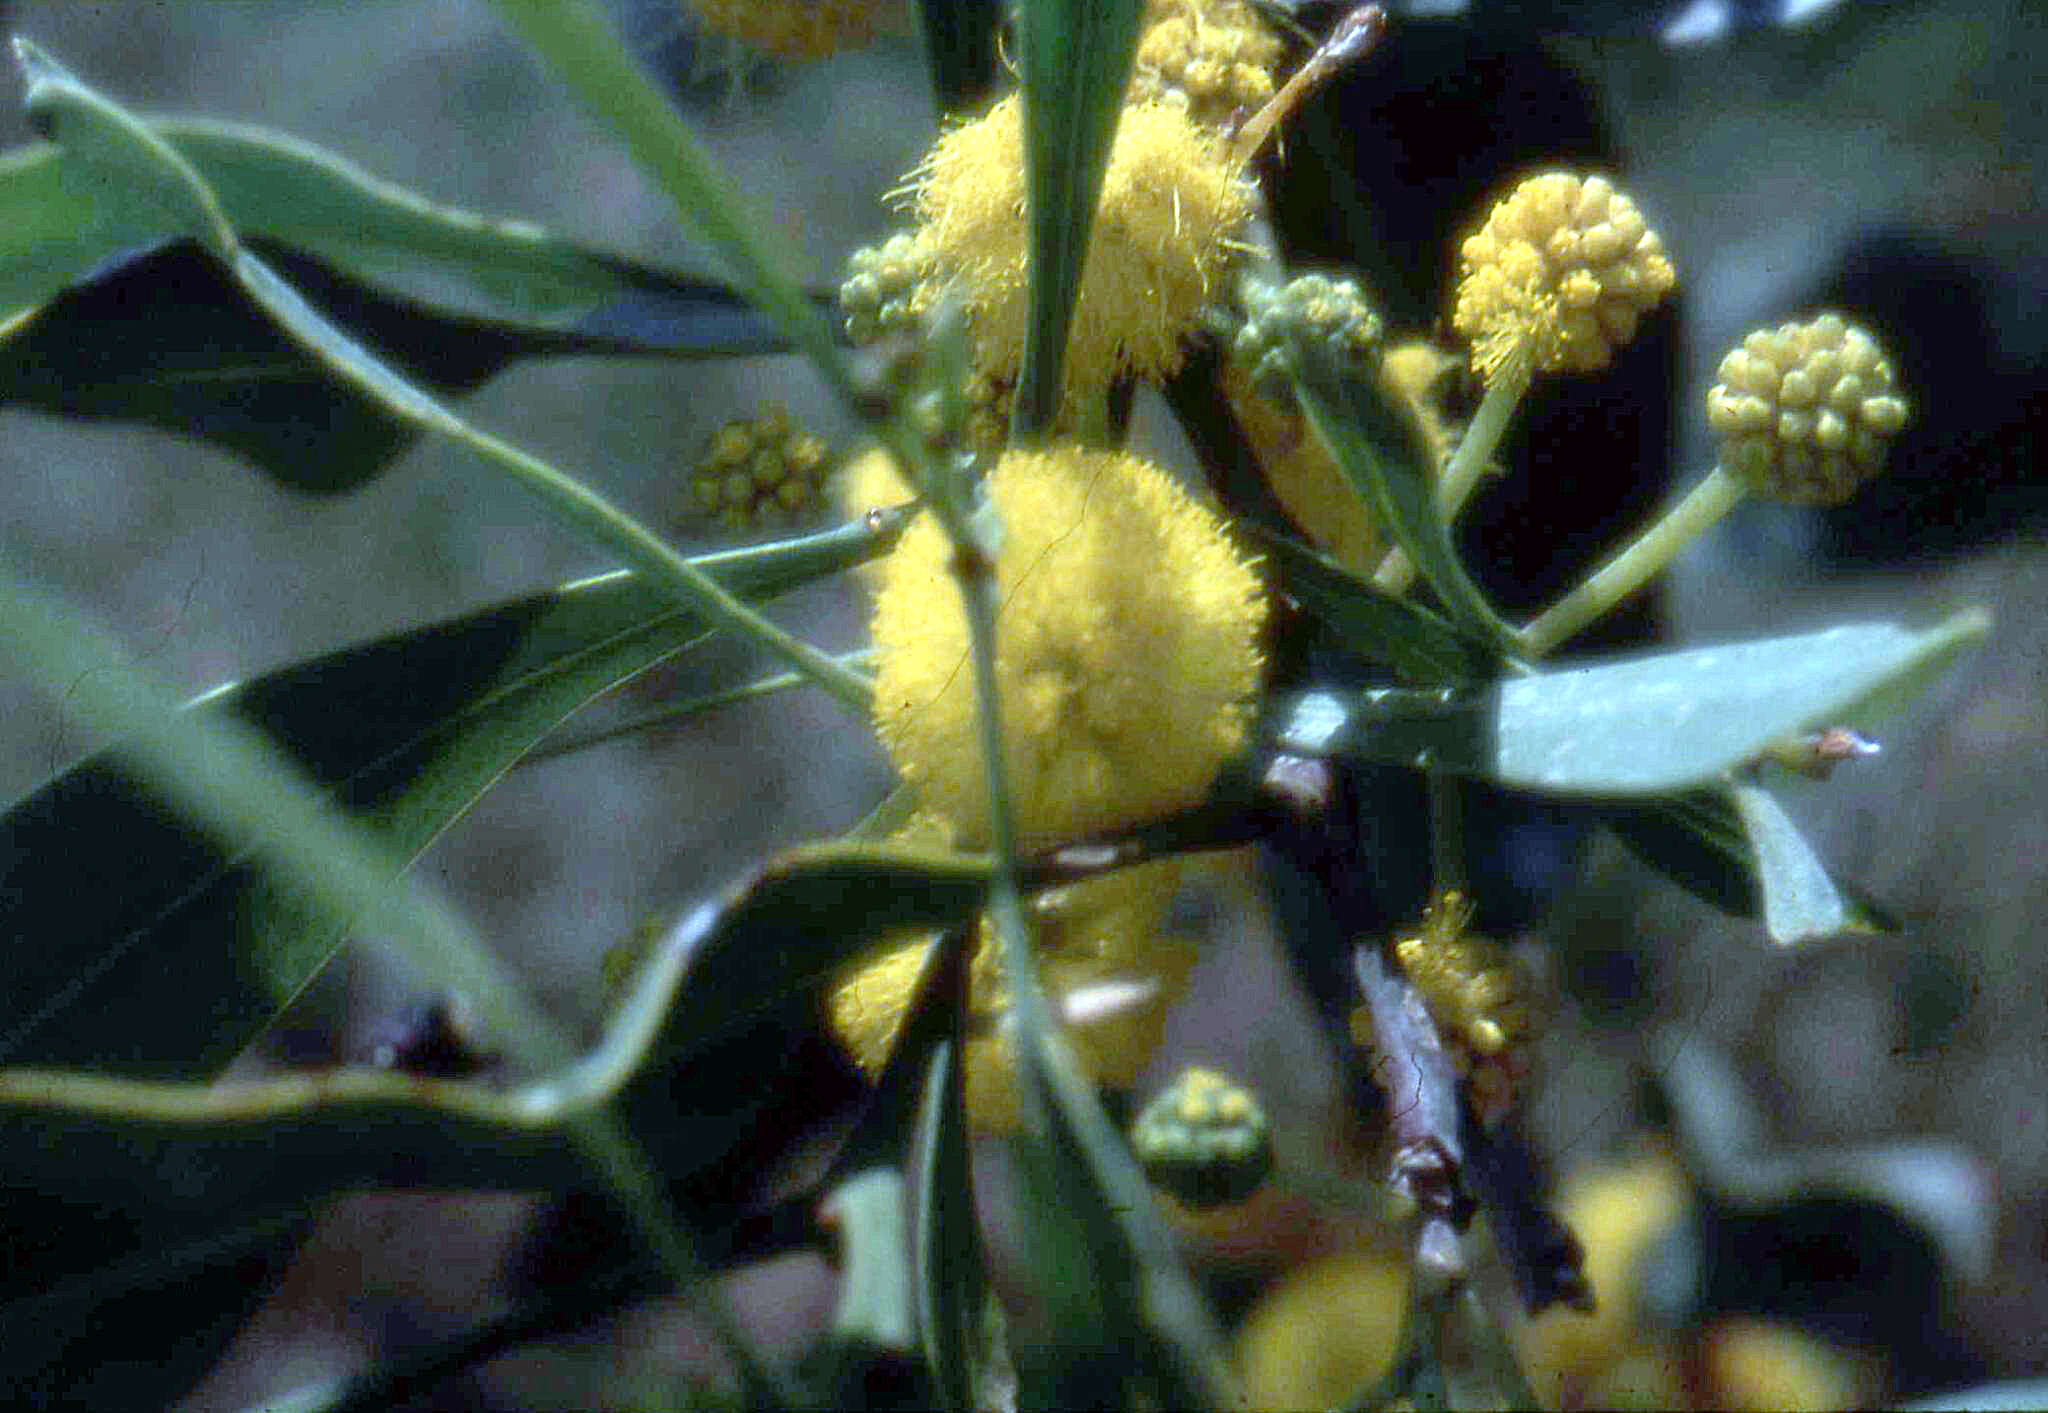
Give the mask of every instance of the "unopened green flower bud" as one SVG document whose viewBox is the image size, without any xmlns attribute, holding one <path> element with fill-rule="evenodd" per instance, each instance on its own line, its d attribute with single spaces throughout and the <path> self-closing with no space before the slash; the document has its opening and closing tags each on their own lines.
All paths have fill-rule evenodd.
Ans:
<svg viewBox="0 0 2048 1413">
<path fill-rule="evenodd" d="M 1194 1209 L 1241 1203 L 1261 1186 L 1272 1169 L 1274 1157 L 1269 1124 L 1254 1095 L 1216 1071 L 1191 1067 L 1147 1105 L 1130 1132 L 1133 1150 L 1150 1180 Z"/>
<path fill-rule="evenodd" d="M 1791 323 L 1753 333 L 1723 359 L 1708 397 L 1709 423 L 1718 444 L 1720 465 L 1756 493 L 1797 505 L 1838 505 L 1849 499 L 1863 482 L 1881 472 L 1888 444 L 1907 422 L 1908 406 L 1898 392 L 1892 366 L 1873 336 L 1831 312 L 1807 324 Z"/>
<path fill-rule="evenodd" d="M 932 268 L 930 253 L 916 235 L 898 232 L 879 246 L 856 249 L 847 260 L 849 273 L 837 294 L 850 339 L 857 344 L 868 344 L 897 333 L 914 332 L 930 294 L 928 283 Z"/>
<path fill-rule="evenodd" d="M 1278 286 L 1248 280 L 1242 293 L 1248 316 L 1234 340 L 1232 359 L 1247 371 L 1256 392 L 1275 401 L 1286 401 L 1290 377 L 1296 372 L 1293 341 L 1316 341 L 1338 365 L 1366 377 L 1378 362 L 1383 338 L 1383 323 L 1356 281 L 1315 274 L 1298 277 Z"/>
<path fill-rule="evenodd" d="M 831 461 L 824 443 L 816 437 L 802 434 L 781 405 L 769 404 L 756 419 L 728 421 L 711 434 L 691 475 L 688 513 L 694 518 L 713 519 L 730 530 L 745 530 L 763 523 L 789 519 L 818 505 Z"/>
</svg>

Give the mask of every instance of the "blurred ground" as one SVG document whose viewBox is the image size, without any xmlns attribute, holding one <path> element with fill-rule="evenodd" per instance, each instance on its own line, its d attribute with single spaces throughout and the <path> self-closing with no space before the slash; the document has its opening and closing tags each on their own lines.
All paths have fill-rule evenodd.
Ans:
<svg viewBox="0 0 2048 1413">
<path fill-rule="evenodd" d="M 1757 506 L 1687 558 L 1673 584 L 1675 637 L 1692 641 L 1983 602 L 2000 614 L 1993 640 L 1884 737 L 1885 752 L 1792 801 L 1828 859 L 1906 919 L 1906 936 L 1781 954 L 1604 849 L 1560 923 L 1567 945 L 1632 950 L 1664 1030 L 1574 1012 L 1559 1023 L 1534 1118 L 1544 1143 L 1567 1167 L 1633 1122 L 1626 1071 L 1690 1032 L 1735 1055 L 1779 1142 L 1806 1145 L 1924 1134 L 1955 1138 L 1994 1167 L 2001 1197 L 1995 1278 L 1965 1305 L 2001 1371 L 2048 1371 L 2038 1311 L 2048 1307 L 2048 973 L 2035 944 L 2048 902 L 2047 550 L 2036 527 L 1927 565 L 1817 567 L 1815 521 Z M 1985 331 L 2017 360 L 2039 348 L 2047 104 L 2037 61 L 2048 22 L 2021 0 L 1851 7 L 1853 20 L 1816 34 L 1741 39 L 1714 51 L 1668 54 L 1639 43 L 1574 44 L 1565 52 L 1598 82 L 1642 203 L 1666 238 L 1691 294 L 1687 386 L 1695 390 L 1744 329 L 1796 313 L 1870 231 L 1907 231 L 1989 273 Z M 113 627 L 162 676 L 193 689 L 608 567 L 455 452 L 424 446 L 369 490 L 328 503 L 293 499 L 222 456 L 159 436 L 79 428 L 6 412 L 0 446 L 0 552 Z M 316 141 L 439 200 L 533 218 L 607 248 L 681 264 L 690 258 L 659 202 L 611 147 L 567 111 L 479 0 L 170 6 L 15 4 L 11 26 L 135 107 L 259 120 Z M 697 897 L 773 847 L 846 827 L 887 783 L 879 752 L 826 702 L 795 696 L 513 775 L 424 866 L 567 1018 L 592 1014 L 601 951 L 647 911 Z M 878 198 L 918 156 L 930 131 L 928 102 L 908 46 L 890 43 L 826 67 L 703 92 L 694 120 L 761 210 L 793 232 L 822 275 L 889 225 Z M 786 359 L 674 370 L 571 363 L 514 371 L 472 400 L 476 421 L 532 446 L 657 522 L 672 523 L 681 467 L 717 423 L 777 397 L 832 435 L 819 394 Z M 1264 1085 L 1287 1147 L 1318 1154 L 1330 1095 L 1313 1026 L 1272 1023 L 1294 999 L 1254 911 L 1230 905 L 1160 1070 L 1191 1056 L 1227 1061 Z M 309 1322 L 344 1365 L 406 1323 L 449 1321 L 494 1278 L 487 1253 L 450 1267 L 433 1210 L 400 1204 L 344 1211 L 324 1250 L 354 1249 L 380 1221 L 400 1223 L 379 1268 Z M 17 684 L 0 684 L 0 789 L 22 793 L 88 746 L 47 702 Z M 312 1375 L 266 1343 L 226 1371 L 207 1398 L 229 1406 Z M 837 588 L 792 602 L 787 618 L 835 649 L 860 641 L 862 608 Z M 1680 474 L 1705 470 L 1696 418 Z M 462 1220 L 473 1233 L 514 1225 L 503 1212 Z M 2014 474 L 1940 464 L 1932 475 Z M 26 138 L 10 111 L 0 139 Z"/>
</svg>

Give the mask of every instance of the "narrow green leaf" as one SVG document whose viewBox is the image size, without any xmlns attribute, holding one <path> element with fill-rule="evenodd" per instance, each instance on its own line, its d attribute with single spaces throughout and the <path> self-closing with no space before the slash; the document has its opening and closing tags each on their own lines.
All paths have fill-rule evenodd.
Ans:
<svg viewBox="0 0 2048 1413">
<path fill-rule="evenodd" d="M 900 1169 L 892 1165 L 868 1168 L 834 1186 L 826 1196 L 825 1218 L 841 1237 L 841 1286 L 831 1328 L 836 1338 L 863 1350 L 909 1353 L 914 1341 L 913 1296 L 907 1256 L 910 1248 L 906 1188 Z"/>
<path fill-rule="evenodd" d="M 1620 801 L 1599 805 L 1598 815 L 1642 861 L 1704 901 L 1736 917 L 1758 917 L 1763 911 L 1764 886 L 1759 862 L 1729 787 L 1722 786 L 1637 801 Z M 1831 887 L 1848 909 L 1847 931 L 1895 934 L 1901 925 L 1859 890 L 1838 879 L 1831 879 Z"/>
<path fill-rule="evenodd" d="M 1309 693 L 1275 716 L 1277 739 L 1286 749 L 1445 769 L 1517 788 L 1557 794 L 1612 796 L 1662 794 L 1718 780 L 1777 742 L 1808 729 L 1862 717 L 1866 705 L 1904 683 L 1920 683 L 1985 633 L 1988 616 L 1972 609 L 1926 631 L 1886 624 L 1839 627 L 1814 634 L 1657 654 L 1609 664 L 1514 676 L 1478 690 L 1380 689 Z"/>
<path fill-rule="evenodd" d="M 251 898 L 266 897 L 255 862 L 243 848 L 223 848 L 188 826 L 116 756 L 104 753 L 68 771 L 0 817 L 0 846 L 11 860 L 0 917 L 12 935 L 41 938 L 0 972 L 0 1063 L 72 1064 L 142 1074 L 204 1076 L 240 1048 L 325 961 L 338 937 L 334 922 L 291 906 L 271 915 L 269 932 L 248 917 Z M 703 636 L 704 625 L 622 571 L 312 659 L 201 698 L 191 713 L 258 728 L 389 849 L 394 870 L 423 851 L 525 751 L 592 696 Z M 736 593 L 762 599 L 857 562 L 893 542 L 901 516 L 876 529 L 857 524 L 806 538 L 702 557 L 698 562 Z M 172 979 L 191 1006 L 164 1007 L 159 998 Z"/>
<path fill-rule="evenodd" d="M 0 402 L 83 420 L 141 423 L 171 434 L 206 441 L 246 458 L 270 479 L 299 492 L 326 496 L 356 489 L 387 469 L 418 440 L 422 430 L 334 374 L 279 330 L 270 316 L 224 268 L 192 240 L 177 240 L 130 253 L 0 330 Z M 255 246 L 326 319 L 357 344 L 377 347 L 407 379 L 447 396 L 467 394 L 522 358 L 576 355 L 645 356 L 664 352 L 632 341 L 450 316 L 380 294 L 310 257 L 258 240 Z M 714 306 L 705 324 L 676 329 L 683 340 L 747 332 Z M 744 343 L 708 352 L 754 351 Z"/>
<path fill-rule="evenodd" d="M 1142 0 L 1036 0 L 1020 8 L 1019 29 L 1025 116 L 1025 158 L 1029 192 L 1031 321 L 1014 405 L 1013 434 L 1024 441 L 1048 436 L 1059 411 L 1065 351 L 1103 180 L 1117 124 L 1143 9 Z"/>
<path fill-rule="evenodd" d="M 1367 660 L 1384 665 L 1416 683 L 1470 685 L 1490 680 L 1500 673 L 1498 655 L 1483 643 L 1468 637 L 1425 608 L 1385 594 L 1297 540 L 1253 526 L 1239 526 L 1264 557 L 1281 590 L 1327 626 L 1348 648 Z"/>
<path fill-rule="evenodd" d="M 24 109 L 37 133 L 65 145 L 72 155 L 61 167 L 61 185 L 84 205 L 115 210 L 138 207 L 153 214 L 160 234 L 195 238 L 223 260 L 232 255 L 236 238 L 212 193 L 193 169 L 145 124 L 83 84 L 31 41 L 16 36 L 12 49 L 25 80 Z"/>
<path fill-rule="evenodd" d="M 271 129 L 207 119 L 143 119 L 148 129 L 193 167 L 236 232 L 322 262 L 341 279 L 373 285 L 384 296 L 450 315 L 472 315 L 533 333 L 620 323 L 628 311 L 643 328 L 661 313 L 684 322 L 716 316 L 726 325 L 722 342 L 751 351 L 773 351 L 785 344 L 722 285 L 699 276 L 680 275 L 567 241 L 533 224 L 442 206 L 370 174 L 336 154 Z M 191 222 L 123 188 L 68 170 L 61 147 L 34 145 L 0 154 L 0 208 L 8 218 L 0 232 L 0 322 L 14 317 L 129 255 L 189 232 Z M 645 345 L 709 351 L 719 343 L 699 335 Z"/>
<path fill-rule="evenodd" d="M 958 1059 L 958 1035 L 932 1050 L 918 1133 L 921 1139 L 912 1164 L 919 1183 L 915 1244 L 919 1330 L 922 1347 L 941 1406 L 964 1412 L 976 1407 L 977 1326 L 987 1290 L 981 1235 L 973 1203 L 973 1185 L 966 1133 L 964 1083 Z"/>
<path fill-rule="evenodd" d="M 1353 376 L 1317 339 L 1296 338 L 1292 342 L 1299 372 L 1294 388 L 1304 413 L 1349 482 L 1398 541 L 1452 619 L 1468 633 L 1510 655 L 1514 650 L 1515 630 L 1502 620 L 1464 569 L 1439 504 L 1436 470 L 1412 413 L 1397 404 L 1376 379 Z"/>
<path fill-rule="evenodd" d="M 1493 725 L 1491 778 L 1528 789 L 1604 794 L 1657 793 L 1717 779 L 1774 743 L 1807 729 L 1834 725 L 1858 716 L 1863 703 L 1901 681 L 1924 679 L 1986 633 L 1989 616 L 1972 609 L 1922 632 L 1890 624 L 1846 626 L 1790 637 L 1660 654 L 1620 663 L 1519 677 L 1499 685 Z"/>
<path fill-rule="evenodd" d="M 1767 932 L 1774 942 L 1785 945 L 1837 936 L 1846 932 L 1879 931 L 1860 918 L 1852 901 L 1844 897 L 1798 828 L 1771 794 L 1756 785 L 1736 784 L 1731 792 L 1755 857 Z"/>
<path fill-rule="evenodd" d="M 637 164 L 667 193 L 686 227 L 706 240 L 724 261 L 738 289 L 772 317 L 848 406 L 860 405 L 849 366 L 825 317 L 789 272 L 797 268 L 794 253 L 768 222 L 749 212 L 746 203 L 672 107 L 663 98 L 611 28 L 602 8 L 585 0 L 498 0 L 499 8 L 514 29 L 541 54 L 570 93 L 618 137 Z"/>
<path fill-rule="evenodd" d="M 1070 1234 L 1080 1236 L 1086 1255 L 1058 1265 L 1048 1259 L 1034 1262 L 1039 1277 L 1069 1290 L 1093 1274 L 1089 1300 L 1100 1302 L 1102 1324 L 1066 1332 L 1085 1348 L 1098 1339 L 1119 1355 L 1110 1367 L 1136 1365 L 1150 1385 L 1149 1394 L 1168 1407 L 1224 1409 L 1239 1405 L 1222 1336 L 1176 1249 L 1140 1169 L 1058 1035 L 1047 1032 L 1038 1048 L 1026 1049 L 1025 1080 L 1040 1087 L 1050 1131 L 1045 1139 L 1028 1138 L 1019 1156 L 1027 1179 L 1036 1172 L 1042 1191 L 1026 1194 L 1038 1209 L 1026 1215 L 1041 1224 L 1040 1240 L 1055 1248 Z M 1058 1203 L 1058 1211 L 1042 1210 L 1048 1200 Z M 1073 1311 L 1085 1319 L 1085 1302 Z"/>
<path fill-rule="evenodd" d="M 879 944 L 955 925 L 980 907 L 993 871 L 986 857 L 882 844 L 833 842 L 795 849 L 757 870 L 722 902 L 703 905 L 682 927 L 688 959 L 688 981 L 667 1018 L 660 1050 L 665 1056 L 686 1057 L 779 1000 L 823 984 L 848 963 Z"/>
</svg>

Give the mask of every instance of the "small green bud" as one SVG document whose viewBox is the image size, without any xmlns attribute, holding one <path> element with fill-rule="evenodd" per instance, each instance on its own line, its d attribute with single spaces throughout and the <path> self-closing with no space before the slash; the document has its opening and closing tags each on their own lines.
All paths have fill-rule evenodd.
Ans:
<svg viewBox="0 0 2048 1413">
<path fill-rule="evenodd" d="M 1245 1201 L 1261 1186 L 1272 1169 L 1274 1158 L 1269 1123 L 1252 1093 L 1215 1071 L 1191 1067 L 1146 1106 L 1131 1130 L 1131 1145 L 1150 1181 L 1195 1209 L 1231 1205 Z"/>
<path fill-rule="evenodd" d="M 768 403 L 755 419 L 728 421 L 709 436 L 692 475 L 686 513 L 697 519 L 712 519 L 730 530 L 743 530 L 789 521 L 821 504 L 823 483 L 834 465 L 824 442 L 797 429 L 785 407 Z"/>
<path fill-rule="evenodd" d="M 848 259 L 849 274 L 837 292 L 849 336 L 855 344 L 868 344 L 893 334 L 915 331 L 927 296 L 926 285 L 932 267 L 928 253 L 916 236 L 899 232 L 879 246 L 856 249 Z"/>
<path fill-rule="evenodd" d="M 1366 377 L 1379 361 L 1385 326 L 1356 281 L 1315 274 L 1300 276 L 1278 286 L 1248 280 L 1241 293 L 1248 317 L 1235 338 L 1232 359 L 1247 371 L 1255 391 L 1275 401 L 1285 401 L 1290 378 L 1296 370 L 1292 342 L 1316 340 L 1339 365 Z"/>
</svg>

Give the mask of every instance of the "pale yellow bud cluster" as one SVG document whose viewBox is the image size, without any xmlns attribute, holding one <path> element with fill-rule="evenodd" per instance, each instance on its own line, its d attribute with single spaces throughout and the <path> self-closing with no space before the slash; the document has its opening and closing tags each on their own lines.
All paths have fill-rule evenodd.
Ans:
<svg viewBox="0 0 2048 1413">
<path fill-rule="evenodd" d="M 923 287 L 931 271 L 931 257 L 915 234 L 897 232 L 878 246 L 857 248 L 848 259 L 848 275 L 837 292 L 849 339 L 856 344 L 868 344 L 888 335 L 915 331 L 926 300 Z"/>
<path fill-rule="evenodd" d="M 799 432 L 782 406 L 769 403 L 759 418 L 727 421 L 709 437 L 690 478 L 693 514 L 735 530 L 784 522 L 815 511 L 821 501 L 823 483 L 831 465 L 827 447 L 820 438 Z"/>
<path fill-rule="evenodd" d="M 1835 314 L 1826 314 L 1811 323 L 1787 323 L 1772 331 L 1756 331 L 1723 359 L 1708 397 L 1709 423 L 1718 444 L 1720 466 L 1757 493 L 1797 505 L 1840 505 L 1882 468 L 1888 445 L 1906 423 L 1909 408 L 1898 392 L 1892 367 L 1874 337 Z"/>
<path fill-rule="evenodd" d="M 886 14 L 896 7 L 892 0 L 685 0 L 707 31 L 734 39 L 785 61 L 809 60 L 870 43 Z"/>
<path fill-rule="evenodd" d="M 1065 386 L 1097 393 L 1118 375 L 1158 379 L 1178 369 L 1205 309 L 1223 290 L 1240 248 L 1233 238 L 1252 213 L 1252 193 L 1215 139 L 1176 108 L 1158 103 L 1132 103 L 1121 114 L 1085 264 L 1067 351 Z M 958 288 L 974 333 L 977 367 L 999 383 L 1017 377 L 1029 327 L 1028 241 L 1021 100 L 1012 95 L 980 119 L 946 132 L 910 177 L 906 189 L 921 226 L 919 239 L 934 261 L 927 301 L 945 287 Z"/>
<path fill-rule="evenodd" d="M 1134 100 L 1161 100 L 1184 105 L 1189 117 L 1199 124 L 1217 126 L 1229 123 L 1235 115 L 1254 113 L 1274 95 L 1274 72 L 1282 52 L 1278 37 L 1244 0 L 1148 0 L 1145 22 L 1135 54 L 1130 94 Z"/>
<path fill-rule="evenodd" d="M 987 491 L 1005 529 L 995 569 L 1000 606 L 995 660 L 1015 825 L 1021 848 L 1030 850 L 1108 832 L 1192 806 L 1205 796 L 1225 761 L 1243 742 L 1260 667 L 1265 604 L 1256 576 L 1214 512 L 1194 500 L 1160 468 L 1127 455 L 1067 448 L 1041 453 L 1009 452 L 988 476 Z M 913 525 L 887 562 L 872 629 L 877 655 L 875 709 L 878 732 L 907 785 L 971 847 L 987 846 L 989 810 L 967 629 L 948 539 L 929 514 Z"/>
<path fill-rule="evenodd" d="M 1250 1091 L 1216 1071 L 1192 1067 L 1147 1105 L 1131 1129 L 1131 1147 L 1150 1181 L 1196 1209 L 1241 1203 L 1259 1188 L 1272 1168 L 1274 1157 L 1270 1129 L 1265 1114 Z"/>
<path fill-rule="evenodd" d="M 1455 328 L 1473 343 L 1474 366 L 1489 382 L 1524 359 L 1530 371 L 1592 372 L 1607 366 L 1614 352 L 1632 337 L 1642 317 L 1673 288 L 1676 276 L 1659 240 L 1633 202 L 1606 178 L 1558 171 L 1527 178 L 1493 208 L 1484 226 L 1461 246 L 1462 277 L 1454 317 Z"/>
</svg>

